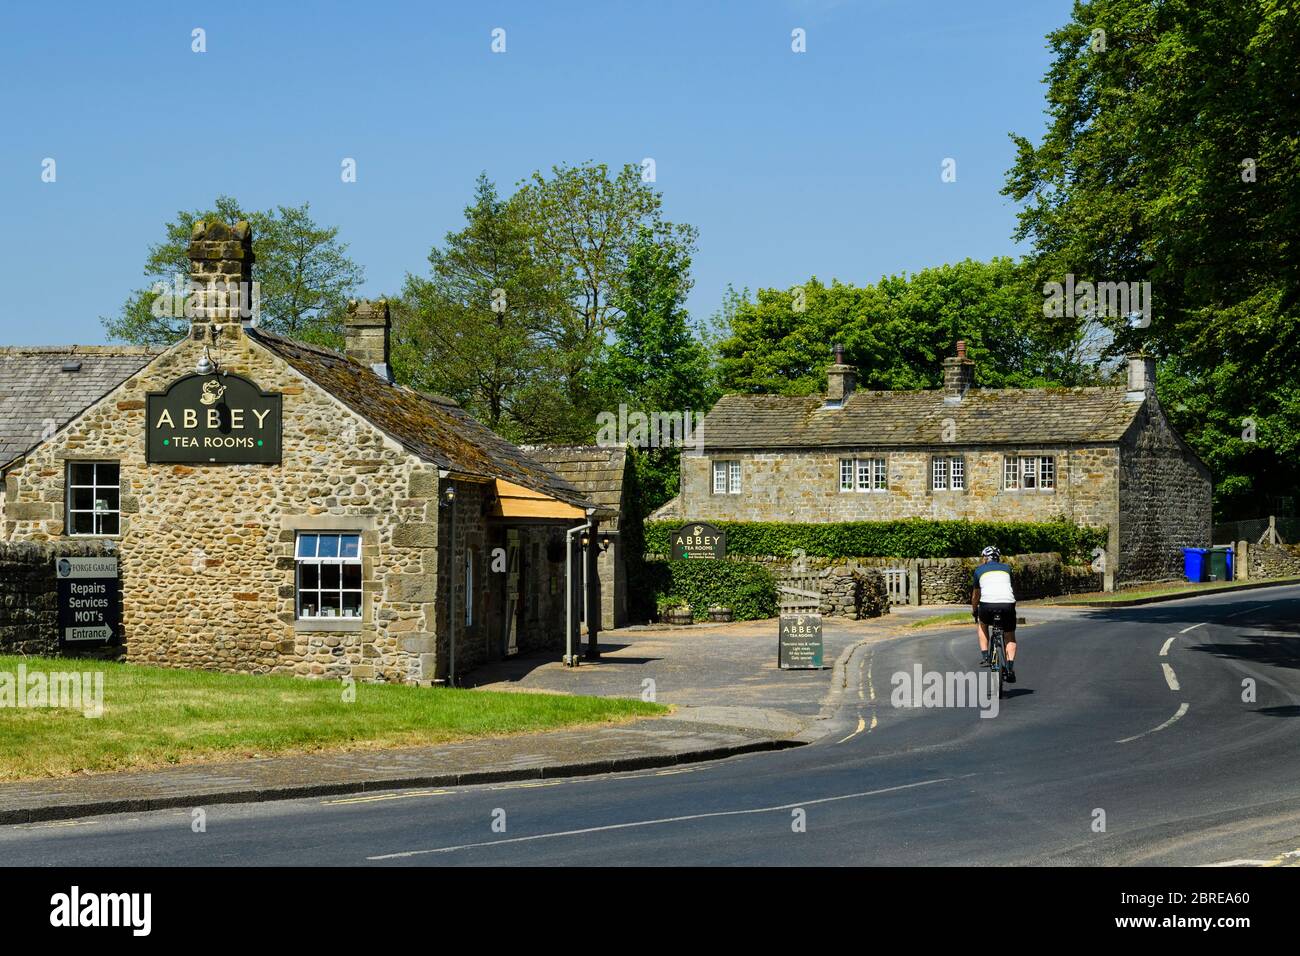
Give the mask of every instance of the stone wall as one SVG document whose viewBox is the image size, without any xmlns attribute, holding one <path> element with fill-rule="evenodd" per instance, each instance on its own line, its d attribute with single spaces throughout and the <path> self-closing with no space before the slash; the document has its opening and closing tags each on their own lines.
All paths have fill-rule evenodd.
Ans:
<svg viewBox="0 0 1300 956">
<path fill-rule="evenodd" d="M 1117 584 L 1131 584 L 1178 579 L 1183 576 L 1183 547 L 1209 547 L 1212 533 L 1212 481 L 1208 470 L 1176 435 L 1156 400 L 1151 396 L 1137 416 L 1123 442 L 1120 451 L 1118 549 L 1115 578 Z"/>
<path fill-rule="evenodd" d="M 1300 545 L 1249 544 L 1248 548 L 1249 556 L 1249 578 L 1256 579 L 1284 578 L 1300 576 Z"/>
<path fill-rule="evenodd" d="M 1080 524 L 1100 527 L 1112 524 L 1118 495 L 1116 480 L 1118 455 L 1116 447 L 1070 447 L 1036 446 L 1011 449 L 944 445 L 903 451 L 850 450 L 830 452 L 719 453 L 718 460 L 740 460 L 742 485 L 740 494 L 712 494 L 711 457 L 682 455 L 681 490 L 675 510 L 690 519 L 737 521 L 831 522 L 904 519 L 1046 521 L 1062 515 Z M 1057 472 L 1055 490 L 1003 490 L 1003 461 L 1006 454 L 1055 455 Z M 886 457 L 889 488 L 883 492 L 840 492 L 839 461 L 851 457 Z M 966 469 L 966 491 L 930 491 L 930 463 L 933 455 L 963 455 Z"/>
<path fill-rule="evenodd" d="M 1056 552 L 1005 557 L 1005 561 L 1012 566 L 1012 586 L 1018 601 L 1031 599 L 1103 590 L 1104 575 L 1086 566 L 1065 565 Z M 920 604 L 958 603 L 969 604 L 974 572 L 980 563 L 980 558 L 942 558 L 918 560 L 921 598 Z"/>
<path fill-rule="evenodd" d="M 0 654 L 55 656 L 59 654 L 57 592 L 55 558 L 71 556 L 102 557 L 114 554 L 110 543 L 102 541 L 43 543 L 13 543 L 0 541 Z M 118 657 L 123 652 L 117 647 L 96 647 L 69 652 L 68 656 Z"/>
</svg>

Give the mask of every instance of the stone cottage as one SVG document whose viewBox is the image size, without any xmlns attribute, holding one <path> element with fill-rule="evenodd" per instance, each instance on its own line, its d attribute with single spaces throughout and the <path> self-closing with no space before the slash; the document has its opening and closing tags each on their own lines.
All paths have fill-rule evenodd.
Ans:
<svg viewBox="0 0 1300 956">
<path fill-rule="evenodd" d="M 613 515 L 565 480 L 480 424 L 454 402 L 396 385 L 388 367 L 389 320 L 387 303 L 354 303 L 347 316 L 345 355 L 260 331 L 246 315 L 253 257 L 249 227 L 196 223 L 190 244 L 193 316 L 188 337 L 161 352 L 123 350 L 109 371 L 109 352 L 62 352 L 37 375 L 27 358 L 28 387 L 51 411 L 52 425 L 28 417 L 0 447 L 3 491 L 0 538 L 11 541 L 109 540 L 118 551 L 122 583 L 124 644 L 127 660 L 158 665 L 408 682 L 449 682 L 481 662 L 524 650 L 576 641 L 577 619 L 585 601 L 589 620 L 599 621 L 600 574 L 596 565 L 600 522 Z M 83 392 L 61 405 L 55 399 L 69 382 L 85 383 Z M 585 591 L 570 587 L 585 576 Z M 80 371 L 61 370 L 79 360 Z"/>
<path fill-rule="evenodd" d="M 686 520 L 830 522 L 910 518 L 1046 522 L 1061 515 L 1080 524 L 1110 529 L 1105 562 L 1106 586 L 1178 577 L 1182 567 L 1181 547 L 1208 545 L 1211 532 L 1211 475 L 1206 467 L 1171 427 L 1156 396 L 1154 359 L 1141 355 L 1129 356 L 1126 387 L 988 389 L 975 387 L 975 364 L 959 341 L 955 355 L 944 360 L 944 386 L 938 390 L 868 391 L 855 389 L 856 374 L 837 348 L 824 396 L 726 395 L 705 418 L 698 453 L 681 458 L 681 494 L 653 516 Z"/>
</svg>

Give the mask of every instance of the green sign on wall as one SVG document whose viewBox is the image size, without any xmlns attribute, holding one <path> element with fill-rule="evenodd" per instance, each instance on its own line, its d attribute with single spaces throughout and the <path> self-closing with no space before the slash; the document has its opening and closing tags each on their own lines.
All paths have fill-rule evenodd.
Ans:
<svg viewBox="0 0 1300 956">
<path fill-rule="evenodd" d="M 148 394 L 146 456 L 149 463 L 253 463 L 278 464 L 281 459 L 282 395 L 264 392 L 252 382 L 237 375 L 222 373 L 186 375 L 172 383 L 165 392 Z"/>
</svg>

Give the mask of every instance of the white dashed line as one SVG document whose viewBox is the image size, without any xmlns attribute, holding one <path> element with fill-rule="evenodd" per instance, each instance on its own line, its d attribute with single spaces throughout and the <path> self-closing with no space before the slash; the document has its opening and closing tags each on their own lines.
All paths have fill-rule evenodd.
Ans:
<svg viewBox="0 0 1300 956">
<path fill-rule="evenodd" d="M 1170 637 L 1163 646 L 1160 652 L 1161 657 L 1167 656 L 1170 648 L 1176 638 L 1174 637 Z"/>
<path fill-rule="evenodd" d="M 1266 610 L 1274 605 L 1271 604 L 1258 607 L 1249 608 L 1226 616 L 1224 620 L 1233 618 L 1258 611 Z"/>
<path fill-rule="evenodd" d="M 957 778 L 946 777 L 922 781 L 916 783 L 830 797 L 809 800 L 769 807 L 711 812 L 623 823 L 468 844 L 386 854 L 366 857 L 372 861 L 405 858 L 426 854 L 447 853 L 461 850 L 604 832 L 705 819 L 775 812 L 914 789 L 952 780 Z"/>
<path fill-rule="evenodd" d="M 1165 678 L 1171 691 L 1177 691 L 1181 689 L 1173 667 L 1167 663 L 1162 663 Z"/>
<path fill-rule="evenodd" d="M 1197 628 L 1204 626 L 1207 622 L 1202 622 L 1188 627 L 1179 632 L 1181 634 L 1185 634 Z"/>
<path fill-rule="evenodd" d="M 1116 742 L 1120 744 L 1127 743 L 1158 732 L 1168 727 L 1186 714 L 1190 706 L 1189 702 L 1183 702 L 1178 710 L 1173 717 L 1153 729 L 1131 737 L 1122 739 Z"/>
</svg>

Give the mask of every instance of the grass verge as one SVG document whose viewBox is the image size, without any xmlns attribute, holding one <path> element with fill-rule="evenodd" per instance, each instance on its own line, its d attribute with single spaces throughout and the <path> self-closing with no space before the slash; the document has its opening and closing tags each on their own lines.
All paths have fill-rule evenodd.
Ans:
<svg viewBox="0 0 1300 956">
<path fill-rule="evenodd" d="M 1108 592 L 1097 592 L 1038 599 L 1032 603 L 1071 605 L 1080 604 L 1098 605 L 1118 604 L 1158 597 L 1187 597 L 1220 591 L 1245 590 L 1257 589 L 1262 586 L 1284 586 L 1290 584 L 1300 584 L 1300 578 L 1286 578 L 1265 580 L 1251 579 L 1239 581 L 1198 583 L 1178 582 L 1160 584 Z"/>
<path fill-rule="evenodd" d="M 432 744 L 471 738 L 541 731 L 583 724 L 619 722 L 666 713 L 669 708 L 636 700 L 367 684 L 354 685 L 355 701 L 348 703 L 340 682 L 273 676 L 235 675 L 94 661 L 0 655 L 0 781 L 158 767 L 217 758 L 236 758 L 331 749 L 371 749 Z M 83 699 L 80 709 L 33 706 L 33 675 L 74 672 L 102 672 L 103 716 L 86 717 L 89 702 Z M 28 706 L 17 707 L 19 664 L 25 668 Z"/>
</svg>

